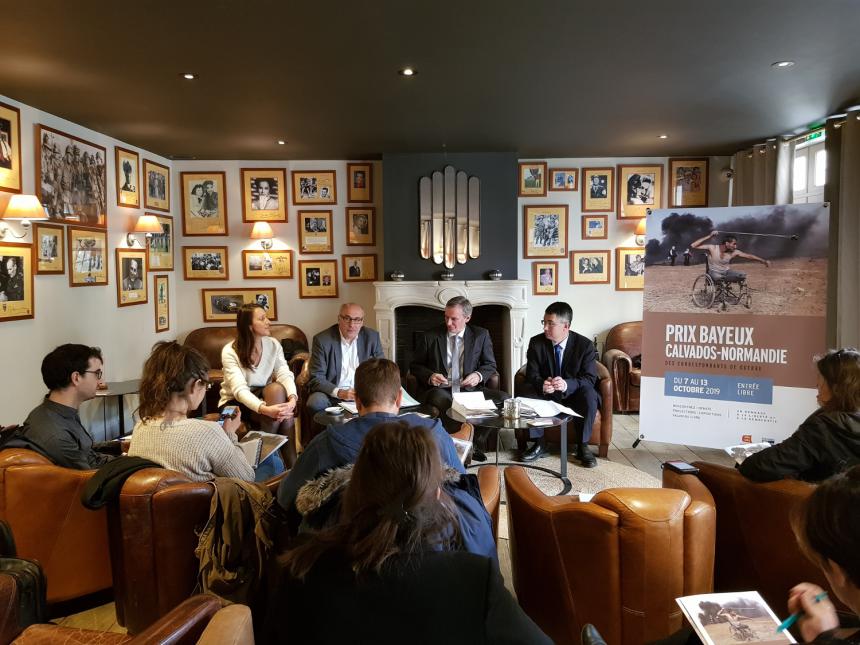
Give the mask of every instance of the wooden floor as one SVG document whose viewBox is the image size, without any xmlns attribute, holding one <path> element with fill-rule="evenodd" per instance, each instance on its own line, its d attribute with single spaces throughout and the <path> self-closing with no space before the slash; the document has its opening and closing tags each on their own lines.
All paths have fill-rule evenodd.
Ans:
<svg viewBox="0 0 860 645">
<path fill-rule="evenodd" d="M 661 464 L 668 460 L 705 461 L 730 466 L 734 465 L 734 460 L 722 450 L 649 441 L 641 441 L 635 449 L 631 447 L 639 434 L 639 415 L 615 414 L 613 418 L 613 436 L 608 455 L 609 460 L 636 468 L 651 475 L 657 479 L 661 479 Z M 53 621 L 66 626 L 106 631 L 125 632 L 116 622 L 113 603 L 91 610 Z M 513 595 L 509 541 L 501 536 L 498 542 L 500 568 L 507 588 Z M 506 507 L 502 506 L 499 524 L 507 522 Z M 507 535 L 507 531 L 499 531 L 503 535 Z"/>
</svg>

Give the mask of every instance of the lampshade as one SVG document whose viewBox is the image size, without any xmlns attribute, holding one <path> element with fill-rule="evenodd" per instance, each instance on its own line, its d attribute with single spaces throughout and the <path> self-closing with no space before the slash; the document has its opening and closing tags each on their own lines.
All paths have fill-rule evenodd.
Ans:
<svg viewBox="0 0 860 645">
<path fill-rule="evenodd" d="M 146 214 L 139 217 L 137 220 L 133 230 L 134 233 L 156 233 L 161 234 L 163 231 L 161 225 L 156 216 L 147 214 Z"/>
<path fill-rule="evenodd" d="M 646 218 L 642 217 L 638 222 L 636 226 L 635 233 L 637 235 L 646 235 Z"/>
<path fill-rule="evenodd" d="M 251 233 L 251 239 L 271 239 L 274 235 L 273 230 L 268 222 L 263 221 L 259 221 L 255 223 Z"/>
<path fill-rule="evenodd" d="M 15 220 L 28 220 L 28 221 L 49 219 L 38 198 L 34 195 L 17 194 L 12 196 L 5 211 L 2 215 L 2 219 Z"/>
</svg>

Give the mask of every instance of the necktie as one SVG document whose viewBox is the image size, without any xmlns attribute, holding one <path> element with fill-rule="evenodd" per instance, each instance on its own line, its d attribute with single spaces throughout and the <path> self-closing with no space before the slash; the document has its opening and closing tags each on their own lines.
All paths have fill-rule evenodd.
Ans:
<svg viewBox="0 0 860 645">
<path fill-rule="evenodd" d="M 452 388 L 456 388 L 455 392 L 459 390 L 460 378 L 460 370 L 458 344 L 459 337 L 455 334 L 452 338 L 451 371 L 451 380 Z"/>
<path fill-rule="evenodd" d="M 556 371 L 555 376 L 561 376 L 562 354 L 562 349 L 560 344 L 556 344 L 554 347 L 555 353 L 555 363 Z"/>
</svg>

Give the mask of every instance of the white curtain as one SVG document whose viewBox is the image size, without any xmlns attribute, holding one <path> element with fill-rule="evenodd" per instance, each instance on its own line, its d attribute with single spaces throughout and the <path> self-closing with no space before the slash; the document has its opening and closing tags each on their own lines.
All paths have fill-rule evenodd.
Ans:
<svg viewBox="0 0 860 645">
<path fill-rule="evenodd" d="M 734 155 L 733 164 L 734 173 L 732 191 L 732 206 L 766 205 L 790 203 L 792 195 L 791 188 L 794 150 L 795 146 L 793 141 L 771 139 L 745 150 L 739 151 Z"/>
</svg>

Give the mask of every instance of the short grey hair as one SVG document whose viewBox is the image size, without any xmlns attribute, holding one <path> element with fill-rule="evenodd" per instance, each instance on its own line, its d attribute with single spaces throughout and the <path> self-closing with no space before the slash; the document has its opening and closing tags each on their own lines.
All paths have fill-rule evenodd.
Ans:
<svg viewBox="0 0 860 645">
<path fill-rule="evenodd" d="M 472 304 L 466 297 L 462 296 L 455 296 L 447 301 L 446 308 L 460 306 L 462 309 L 464 316 L 469 317 L 471 316 L 473 308 Z"/>
</svg>

